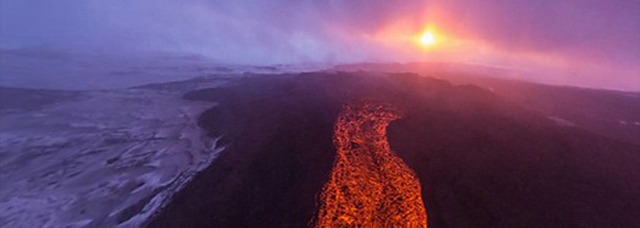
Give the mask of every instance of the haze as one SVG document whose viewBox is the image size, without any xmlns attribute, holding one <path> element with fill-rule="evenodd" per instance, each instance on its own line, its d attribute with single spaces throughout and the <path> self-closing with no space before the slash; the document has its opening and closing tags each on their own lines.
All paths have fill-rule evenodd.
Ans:
<svg viewBox="0 0 640 228">
<path fill-rule="evenodd" d="M 38 48 L 124 54 L 154 52 L 188 53 L 202 55 L 222 63 L 267 65 L 272 64 L 322 63 L 331 64 L 365 62 L 406 62 L 441 61 L 478 64 L 513 69 L 521 79 L 557 84 L 636 91 L 640 89 L 640 0 L 604 1 L 596 0 L 532 1 L 523 0 L 501 1 L 426 0 L 394 1 L 377 0 L 331 1 L 299 1 L 289 0 L 267 1 L 245 0 L 236 1 L 198 0 L 83 1 L 79 0 L 46 1 L 26 0 L 2 0 L 0 4 L 0 48 L 5 49 Z M 432 48 L 420 48 L 412 38 L 419 35 L 426 29 L 432 29 L 440 42 Z"/>
</svg>

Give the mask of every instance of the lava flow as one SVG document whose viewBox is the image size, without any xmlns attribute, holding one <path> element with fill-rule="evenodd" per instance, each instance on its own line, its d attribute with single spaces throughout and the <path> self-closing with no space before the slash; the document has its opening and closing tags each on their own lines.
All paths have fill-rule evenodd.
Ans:
<svg viewBox="0 0 640 228">
<path fill-rule="evenodd" d="M 413 171 L 398 157 L 391 151 L 386 134 L 386 128 L 391 121 L 400 118 L 399 111 L 389 105 L 383 104 L 360 103 L 345 106 L 337 120 L 334 130 L 334 143 L 337 149 L 337 156 L 332 169 L 330 180 L 325 184 L 321 197 L 320 206 L 316 223 L 316 227 L 427 227 L 427 216 L 421 195 L 421 189 L 419 181 Z"/>
</svg>

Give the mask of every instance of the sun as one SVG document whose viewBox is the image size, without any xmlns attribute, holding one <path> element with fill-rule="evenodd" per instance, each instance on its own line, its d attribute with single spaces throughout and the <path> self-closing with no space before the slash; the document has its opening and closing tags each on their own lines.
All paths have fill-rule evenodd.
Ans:
<svg viewBox="0 0 640 228">
<path fill-rule="evenodd" d="M 431 46 L 432 46 L 438 42 L 437 38 L 434 33 L 428 30 L 427 30 L 420 36 L 419 40 L 420 44 L 426 47 Z"/>
</svg>

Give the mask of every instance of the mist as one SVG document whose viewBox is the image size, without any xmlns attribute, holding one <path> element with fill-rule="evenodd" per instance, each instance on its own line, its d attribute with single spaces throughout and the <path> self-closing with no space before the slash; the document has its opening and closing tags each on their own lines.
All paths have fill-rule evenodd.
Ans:
<svg viewBox="0 0 640 228">
<path fill-rule="evenodd" d="M 624 0 L 613 2 L 590 0 L 583 1 L 569 0 L 549 2 L 519 0 L 482 2 L 457 0 L 451 1 L 381 1 L 296 1 L 292 0 L 264 1 L 246 0 L 242 1 L 190 0 L 94 1 L 65 0 L 52 2 L 30 0 L 5 0 L 0 3 L 0 47 L 4 49 L 35 48 L 51 48 L 63 50 L 79 50 L 97 53 L 118 53 L 122 54 L 154 52 L 187 53 L 201 55 L 222 63 L 267 65 L 272 64 L 324 63 L 447 61 L 486 64 L 512 68 L 522 71 L 523 79 L 561 84 L 625 90 L 640 90 L 640 2 L 636 0 Z M 409 37 L 421 32 L 428 25 L 434 25 L 456 44 L 428 53 L 400 37 Z"/>
</svg>

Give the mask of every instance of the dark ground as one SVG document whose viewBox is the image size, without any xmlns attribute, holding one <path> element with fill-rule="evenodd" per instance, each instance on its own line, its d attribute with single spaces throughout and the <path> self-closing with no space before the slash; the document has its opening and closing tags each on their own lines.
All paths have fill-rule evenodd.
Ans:
<svg viewBox="0 0 640 228">
<path fill-rule="evenodd" d="M 521 78 L 522 76 L 509 76 L 513 73 L 508 70 L 481 66 L 447 63 L 420 63 L 398 64 L 377 64 L 356 64 L 335 66 L 337 70 L 352 71 L 395 72 L 413 72 L 448 81 L 460 85 L 470 84 L 489 90 L 507 100 L 529 109 L 537 111 L 547 116 L 551 116 L 567 120 L 584 129 L 603 136 L 633 143 L 640 144 L 640 126 L 633 122 L 640 122 L 640 91 L 632 92 L 593 89 L 576 87 L 546 85 L 506 78 Z"/>
<path fill-rule="evenodd" d="M 366 73 L 310 73 L 299 75 L 259 76 L 240 79 L 232 87 L 194 91 L 186 95 L 185 99 L 217 101 L 222 104 L 202 114 L 199 124 L 213 136 L 222 135 L 227 149 L 206 169 L 195 177 L 150 223 L 148 227 L 306 227 L 317 212 L 317 197 L 328 178 L 335 152 L 332 140 L 334 122 L 343 104 L 356 101 L 369 100 L 393 103 L 406 111 L 405 117 L 392 123 L 387 131 L 391 147 L 417 174 L 421 182 L 431 227 L 640 227 L 640 145 L 608 138 L 577 128 L 559 126 L 542 115 L 474 86 L 454 86 L 444 81 L 407 74 L 381 75 L 373 76 Z"/>
</svg>

